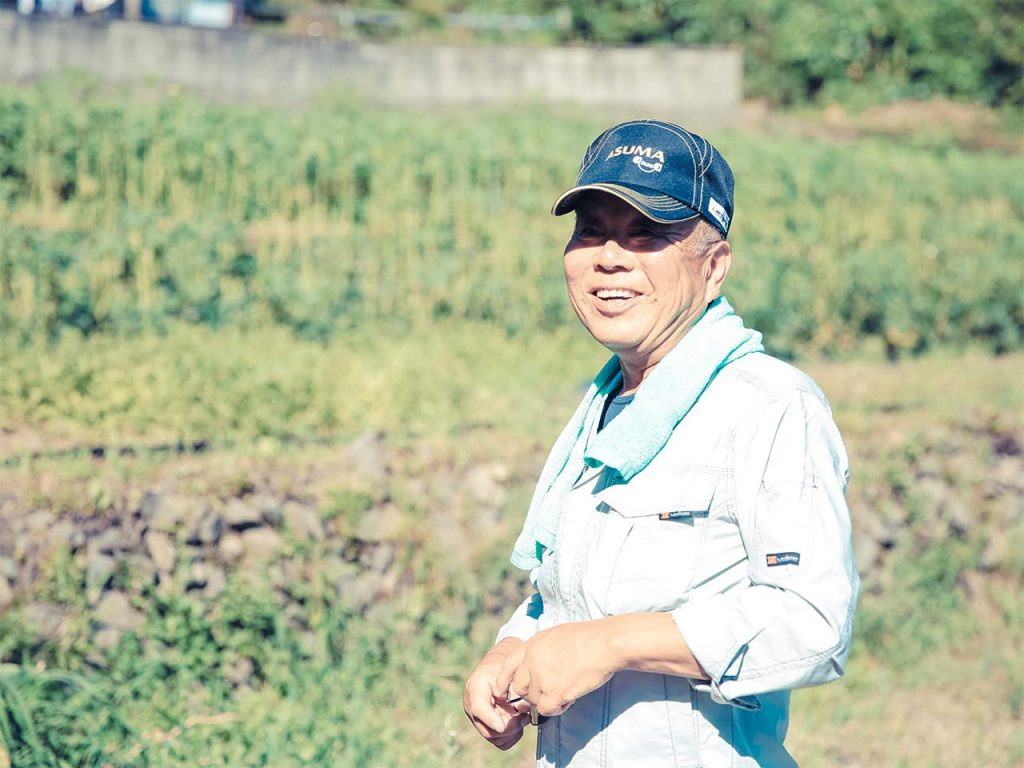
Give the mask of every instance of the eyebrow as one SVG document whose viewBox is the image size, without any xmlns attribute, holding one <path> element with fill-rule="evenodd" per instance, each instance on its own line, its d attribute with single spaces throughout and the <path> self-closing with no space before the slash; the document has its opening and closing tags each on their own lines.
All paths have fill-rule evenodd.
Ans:
<svg viewBox="0 0 1024 768">
<path fill-rule="evenodd" d="M 680 234 L 688 234 L 689 230 L 685 227 L 680 227 L 680 225 L 688 224 L 689 220 L 681 222 L 659 222 L 643 215 L 641 212 L 637 211 L 637 218 L 630 222 L 630 226 L 635 226 L 640 225 L 654 230 L 663 231 L 675 231 L 678 226 Z M 580 206 L 575 210 L 576 218 L 575 220 L 577 225 L 582 221 L 595 217 L 596 206 Z"/>
<path fill-rule="evenodd" d="M 641 222 L 648 225 L 663 227 L 672 226 L 676 222 L 660 222 L 643 215 L 641 211 L 636 211 L 637 219 L 631 223 Z M 596 216 L 597 206 L 589 205 L 591 206 L 579 206 L 574 212 L 578 221 L 581 217 Z"/>
</svg>

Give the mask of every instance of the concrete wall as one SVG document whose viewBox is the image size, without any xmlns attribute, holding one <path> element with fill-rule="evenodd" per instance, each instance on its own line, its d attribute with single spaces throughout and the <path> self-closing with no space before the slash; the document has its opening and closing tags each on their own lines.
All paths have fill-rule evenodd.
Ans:
<svg viewBox="0 0 1024 768">
<path fill-rule="evenodd" d="M 416 106 L 481 105 L 523 100 L 580 105 L 611 112 L 656 111 L 659 115 L 682 116 L 705 126 L 725 123 L 737 118 L 741 98 L 742 54 L 737 48 L 570 48 L 437 46 L 361 43 L 260 33 L 243 29 L 209 30 L 100 19 L 61 20 L 20 16 L 0 11 L 0 80 L 25 81 L 63 69 L 85 70 L 113 82 L 135 82 L 149 79 L 187 86 L 218 100 L 295 105 L 324 90 L 345 90 L 383 103 Z"/>
</svg>

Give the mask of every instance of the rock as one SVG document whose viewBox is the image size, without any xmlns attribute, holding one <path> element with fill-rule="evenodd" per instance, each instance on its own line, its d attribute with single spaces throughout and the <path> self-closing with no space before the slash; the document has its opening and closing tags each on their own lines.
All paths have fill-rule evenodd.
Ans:
<svg viewBox="0 0 1024 768">
<path fill-rule="evenodd" d="M 379 575 L 375 573 L 367 574 L 352 563 L 336 560 L 326 564 L 326 576 L 338 597 L 338 601 L 345 607 L 361 610 L 371 603 L 377 590 L 377 585 L 380 581 Z"/>
<path fill-rule="evenodd" d="M 87 538 L 84 531 L 80 528 L 76 526 L 68 539 L 68 546 L 71 553 L 76 553 L 80 551 L 86 546 Z"/>
<path fill-rule="evenodd" d="M 465 477 L 464 484 L 471 500 L 478 504 L 487 506 L 492 508 L 504 506 L 507 494 L 506 487 L 509 477 L 509 471 L 506 465 L 499 463 L 491 463 L 475 467 Z"/>
<path fill-rule="evenodd" d="M 232 663 L 226 665 L 224 673 L 225 681 L 236 687 L 247 684 L 254 671 L 254 665 L 251 659 L 247 657 L 243 657 Z"/>
<path fill-rule="evenodd" d="M 223 535 L 219 543 L 219 552 L 221 557 L 225 562 L 230 563 L 238 561 L 245 553 L 245 546 L 240 535 L 236 533 L 230 532 Z"/>
<path fill-rule="evenodd" d="M 307 658 L 315 658 L 321 655 L 321 650 L 322 646 L 316 634 L 312 631 L 306 630 L 299 635 L 299 644 Z"/>
<path fill-rule="evenodd" d="M 250 499 L 249 503 L 257 512 L 263 521 L 271 525 L 278 526 L 282 521 L 282 507 L 278 500 L 272 495 L 265 493 L 254 494 Z"/>
<path fill-rule="evenodd" d="M 1005 489 L 1019 494 L 1024 492 L 1024 463 L 1016 456 L 1001 456 L 994 461 L 994 465 L 991 470 L 991 477 Z"/>
<path fill-rule="evenodd" d="M 943 465 L 942 456 L 934 453 L 927 453 L 918 459 L 916 473 L 919 478 L 929 477 L 937 478 L 942 476 L 943 472 Z"/>
<path fill-rule="evenodd" d="M 165 574 L 172 573 L 176 559 L 176 548 L 174 542 L 168 534 L 161 530 L 149 530 L 144 537 L 145 547 L 158 571 Z"/>
<path fill-rule="evenodd" d="M 233 530 L 240 531 L 262 525 L 263 517 L 260 510 L 255 506 L 246 502 L 239 498 L 232 498 L 228 502 L 223 515 L 225 524 Z"/>
<path fill-rule="evenodd" d="M 952 532 L 959 536 L 965 537 L 971 532 L 977 522 L 976 516 L 962 499 L 958 498 L 951 498 L 945 508 L 945 517 Z"/>
<path fill-rule="evenodd" d="M 201 561 L 196 561 L 192 566 L 186 587 L 186 591 L 201 590 L 203 598 L 212 599 L 223 593 L 226 587 L 226 579 L 224 571 L 221 567 Z"/>
<path fill-rule="evenodd" d="M 992 592 L 989 587 L 997 582 L 991 576 L 976 570 L 966 569 L 960 574 L 959 580 L 962 585 L 965 597 L 970 608 L 972 616 L 979 620 L 981 626 L 997 626 L 1005 621 L 1005 613 L 998 600 L 994 600 Z"/>
<path fill-rule="evenodd" d="M 335 559 L 330 559 L 323 563 L 322 571 L 324 579 L 328 583 L 339 593 L 344 585 L 353 580 L 358 576 L 360 569 L 355 564 Z"/>
<path fill-rule="evenodd" d="M 855 558 L 858 567 L 858 571 L 863 575 L 871 572 L 876 564 L 882 549 L 878 542 L 868 534 L 862 532 L 854 535 L 853 541 Z"/>
<path fill-rule="evenodd" d="M 985 571 L 991 571 L 1000 569 L 1008 564 L 1011 554 L 1010 539 L 1000 532 L 995 532 L 989 539 L 978 561 L 978 569 Z"/>
<path fill-rule="evenodd" d="M 371 481 L 382 481 L 387 477 L 388 471 L 384 456 L 381 440 L 381 433 L 371 430 L 366 430 L 349 445 L 347 453 L 350 467 L 356 473 Z"/>
<path fill-rule="evenodd" d="M 215 565 L 207 565 L 206 578 L 206 584 L 203 591 L 204 597 L 208 599 L 215 599 L 226 591 L 227 582 L 224 570 L 220 567 Z"/>
<path fill-rule="evenodd" d="M 201 561 L 196 561 L 192 563 L 185 585 L 186 592 L 204 589 L 207 583 L 207 579 L 206 564 Z"/>
<path fill-rule="evenodd" d="M 217 545 L 223 533 L 224 525 L 222 517 L 211 509 L 207 509 L 199 518 L 189 534 L 187 543 L 210 546 Z"/>
<path fill-rule="evenodd" d="M 914 489 L 916 494 L 925 501 L 926 513 L 931 516 L 941 509 L 948 498 L 950 489 L 946 483 L 936 477 L 924 476 L 917 481 Z"/>
<path fill-rule="evenodd" d="M 0 490 L 0 515 L 4 514 L 5 507 L 9 507 L 12 510 L 16 509 L 18 504 L 19 496 L 12 491 L 4 489 L 6 490 Z"/>
<path fill-rule="evenodd" d="M 90 603 L 95 603 L 110 583 L 116 568 L 116 561 L 112 556 L 101 554 L 98 550 L 93 550 L 88 554 L 86 564 L 86 578 L 87 598 Z"/>
<path fill-rule="evenodd" d="M 946 539 L 948 535 L 948 529 L 944 521 L 937 517 L 927 517 L 919 523 L 916 523 L 913 528 L 918 545 L 926 547 L 933 545 L 935 543 Z"/>
<path fill-rule="evenodd" d="M 65 608 L 57 604 L 35 602 L 26 606 L 22 612 L 22 617 L 25 624 L 39 639 L 46 641 L 58 640 L 65 635 Z"/>
<path fill-rule="evenodd" d="M 1020 521 L 1024 520 L 1024 503 L 1018 498 L 1009 494 L 1007 494 L 997 499 L 993 500 L 992 507 L 992 519 L 998 523 L 1001 527 L 1009 527 Z"/>
<path fill-rule="evenodd" d="M 144 615 L 131 606 L 128 596 L 121 592 L 112 591 L 105 594 L 94 610 L 93 617 L 101 626 L 121 631 L 136 631 L 142 627 L 145 621 Z"/>
<path fill-rule="evenodd" d="M 52 547 L 62 547 L 67 549 L 72 552 L 76 550 L 75 542 L 84 542 L 84 536 L 70 520 L 63 519 L 56 522 L 50 529 L 47 536 L 48 541 Z"/>
<path fill-rule="evenodd" d="M 324 538 L 324 529 L 317 511 L 310 506 L 294 501 L 287 501 L 281 509 L 283 521 L 288 530 L 298 539 L 304 541 L 318 541 Z"/>
<path fill-rule="evenodd" d="M 368 547 L 361 553 L 360 560 L 370 572 L 381 574 L 385 573 L 395 561 L 395 549 L 393 544 L 386 542 L 372 547 Z"/>
<path fill-rule="evenodd" d="M 471 513 L 470 526 L 472 535 L 480 537 L 493 535 L 501 519 L 507 500 L 508 493 L 506 487 L 509 474 L 508 469 L 504 464 L 492 463 L 475 467 L 465 477 L 463 484 Z"/>
<path fill-rule="evenodd" d="M 126 548 L 126 544 L 123 532 L 119 527 L 110 527 L 88 542 L 88 548 L 90 552 L 96 552 L 108 555 L 112 555 L 118 553 Z"/>
<path fill-rule="evenodd" d="M 270 563 L 278 553 L 282 542 L 280 535 L 271 528 L 251 528 L 242 532 L 241 537 L 245 552 L 243 560 L 247 566 L 252 566 Z"/>
<path fill-rule="evenodd" d="M 380 586 L 381 578 L 378 574 L 364 572 L 357 575 L 353 578 L 344 580 L 336 585 L 339 601 L 343 607 L 361 611 L 373 602 Z"/>
<path fill-rule="evenodd" d="M 188 518 L 192 510 L 192 505 L 189 500 L 171 493 L 162 491 L 152 491 L 146 493 L 141 504 L 140 513 L 143 521 L 150 528 L 170 533 L 175 532 Z"/>
<path fill-rule="evenodd" d="M 130 592 L 140 592 L 157 581 L 158 571 L 155 564 L 151 558 L 141 552 L 129 554 L 127 562 Z"/>
<path fill-rule="evenodd" d="M 0 576 L 0 612 L 6 610 L 13 602 L 14 598 L 14 594 L 7 580 L 4 576 Z"/>
<path fill-rule="evenodd" d="M 309 625 L 309 621 L 302 607 L 297 603 L 292 600 L 285 604 L 280 613 L 287 626 L 292 629 L 308 629 Z"/>
<path fill-rule="evenodd" d="M 404 532 L 405 523 L 404 516 L 399 508 L 391 503 L 381 506 L 372 508 L 363 514 L 356 527 L 354 533 L 355 538 L 365 542 L 375 542 L 400 540 Z"/>
<path fill-rule="evenodd" d="M 6 577 L 6 579 L 13 583 L 18 581 L 20 574 L 20 570 L 16 562 L 13 558 L 5 557 L 0 557 L 0 577 Z"/>
<path fill-rule="evenodd" d="M 886 524 L 879 515 L 869 511 L 859 515 L 855 519 L 855 528 L 857 532 L 879 543 L 890 541 L 892 532 L 891 526 Z"/>
<path fill-rule="evenodd" d="M 101 627 L 93 636 L 94 645 L 99 649 L 105 651 L 111 651 L 115 649 L 123 635 L 123 631 L 109 627 Z"/>
<path fill-rule="evenodd" d="M 35 536 L 47 533 L 53 523 L 53 514 L 46 510 L 36 510 L 27 515 L 24 521 L 24 530 L 31 535 Z"/>
<path fill-rule="evenodd" d="M 285 593 L 290 585 L 280 562 L 273 562 L 263 565 L 250 561 L 243 560 L 243 565 L 249 574 L 259 573 L 260 577 L 270 583 L 278 592 L 274 595 L 274 599 L 277 604 L 282 606 L 288 601 Z"/>
<path fill-rule="evenodd" d="M 300 587 L 310 581 L 305 564 L 299 560 L 294 558 L 287 558 L 282 560 L 280 564 L 283 572 L 283 577 L 285 586 L 291 594 L 294 594 L 296 587 Z"/>
</svg>

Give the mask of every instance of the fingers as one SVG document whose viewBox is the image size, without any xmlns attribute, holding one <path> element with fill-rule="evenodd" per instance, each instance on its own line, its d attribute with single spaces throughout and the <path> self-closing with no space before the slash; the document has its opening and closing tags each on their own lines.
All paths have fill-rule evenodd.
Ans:
<svg viewBox="0 0 1024 768">
<path fill-rule="evenodd" d="M 509 705 L 515 712 L 520 714 L 525 713 L 529 713 L 531 705 L 526 699 L 521 697 L 516 700 L 510 701 Z"/>
<path fill-rule="evenodd" d="M 522 660 L 525 643 L 518 641 L 514 643 L 505 643 L 488 653 L 471 675 L 464 690 L 464 711 L 479 734 L 499 749 L 506 750 L 515 745 L 522 737 L 525 726 L 530 722 L 529 702 L 521 700 L 513 704 L 507 701 L 509 680 Z"/>
<path fill-rule="evenodd" d="M 464 693 L 464 711 L 479 734 L 499 748 L 506 749 L 518 741 L 529 717 L 523 715 L 515 708 L 507 703 L 503 695 L 499 698 L 492 695 L 492 684 L 485 678 L 481 677 L 470 680 Z M 501 747 L 498 742 L 507 744 Z"/>
<path fill-rule="evenodd" d="M 504 698 L 513 680 L 513 676 L 522 665 L 525 655 L 525 643 L 506 656 L 496 676 L 492 692 L 495 698 Z M 528 689 L 515 685 L 516 694 L 520 696 Z"/>
<path fill-rule="evenodd" d="M 521 664 L 515 669 L 508 687 L 515 690 L 522 698 L 521 704 L 527 705 L 525 708 L 521 707 L 516 707 L 521 711 L 529 711 L 529 705 L 536 704 L 538 699 L 541 694 L 540 690 L 534 685 L 530 670 L 525 664 Z"/>
<path fill-rule="evenodd" d="M 488 741 L 498 748 L 504 750 L 509 748 L 519 741 L 523 734 L 525 727 L 529 722 L 529 716 L 506 711 L 507 719 L 501 729 L 493 729 L 475 720 L 474 725 L 479 733 Z"/>
<path fill-rule="evenodd" d="M 542 696 L 539 700 L 536 706 L 536 710 L 539 716 L 546 717 L 557 716 L 562 714 L 574 704 L 575 700 L 562 701 L 551 697 Z"/>
<path fill-rule="evenodd" d="M 495 747 L 503 751 L 508 750 L 521 740 L 524 734 L 525 726 L 529 721 L 529 716 L 524 716 L 520 715 L 516 719 L 515 723 L 516 727 L 512 732 L 505 736 L 497 737 L 489 740 Z"/>
</svg>

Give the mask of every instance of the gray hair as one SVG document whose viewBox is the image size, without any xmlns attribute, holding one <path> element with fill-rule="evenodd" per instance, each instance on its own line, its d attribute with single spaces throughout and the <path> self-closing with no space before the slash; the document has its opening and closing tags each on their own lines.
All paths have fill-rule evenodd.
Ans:
<svg viewBox="0 0 1024 768">
<path fill-rule="evenodd" d="M 705 219 L 699 218 L 693 233 L 695 237 L 695 246 L 702 255 L 706 254 L 715 244 L 724 240 L 721 232 Z"/>
</svg>

